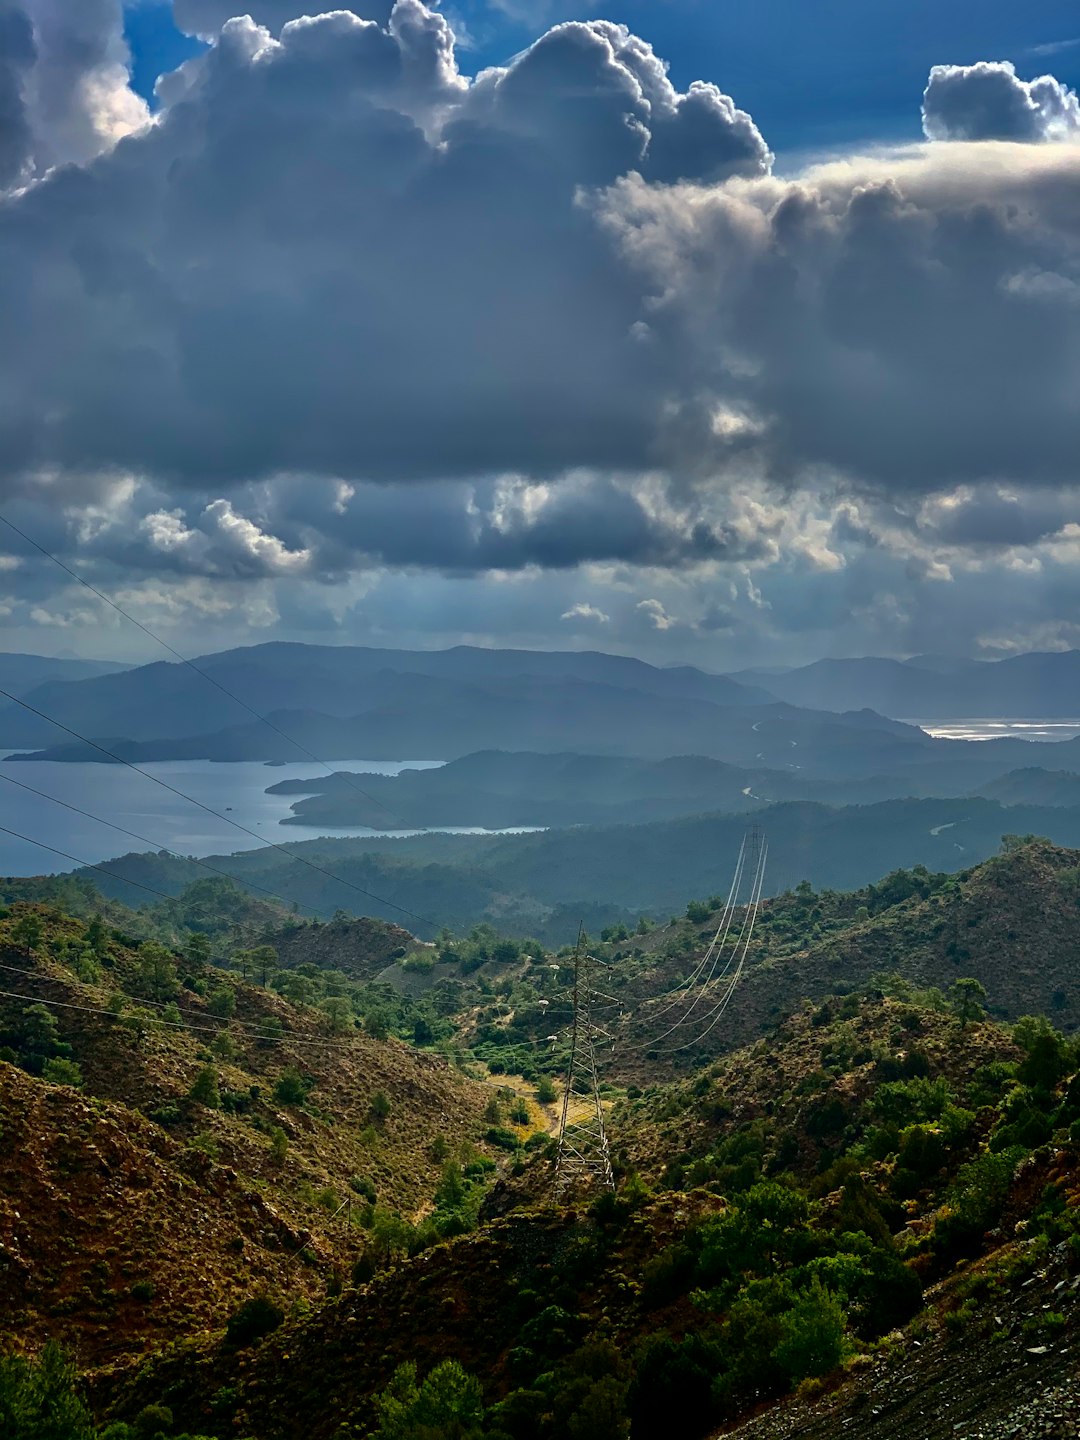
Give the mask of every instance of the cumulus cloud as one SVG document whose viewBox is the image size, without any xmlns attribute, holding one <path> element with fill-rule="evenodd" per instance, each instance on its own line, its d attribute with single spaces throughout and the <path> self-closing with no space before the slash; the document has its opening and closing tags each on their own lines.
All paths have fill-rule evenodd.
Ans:
<svg viewBox="0 0 1080 1440">
<path fill-rule="evenodd" d="M 609 625 L 611 616 L 594 605 L 585 602 L 577 602 L 568 609 L 562 613 L 560 618 L 565 621 L 583 621 Z"/>
<path fill-rule="evenodd" d="M 711 87 L 676 93 L 650 50 L 621 27 L 599 23 L 558 26 L 509 65 L 468 82 L 458 74 L 447 22 L 415 0 L 398 0 L 386 30 L 344 11 L 285 25 L 278 40 L 246 19 L 228 21 L 216 45 L 189 68 L 182 93 L 156 125 L 79 175 L 61 171 L 0 214 L 1 294 L 16 342 L 0 358 L 0 379 L 12 400 L 0 416 L 0 445 L 7 470 L 117 467 L 192 482 L 213 475 L 222 484 L 291 470 L 373 479 L 639 465 L 648 456 L 663 399 L 658 356 L 628 337 L 640 297 L 578 196 L 583 185 L 607 183 L 631 169 L 662 179 L 762 174 L 769 156 L 753 124 Z"/>
<path fill-rule="evenodd" d="M 279 537 L 263 529 L 251 519 L 236 512 L 230 500 L 219 498 L 206 505 L 192 527 L 180 509 L 152 511 L 141 520 L 134 544 L 126 526 L 118 527 L 118 533 L 99 533 L 93 548 L 99 553 L 112 553 L 133 566 L 141 558 L 147 569 L 175 567 L 197 573 L 237 578 L 301 574 L 309 568 L 312 552 L 306 548 L 290 549 Z M 145 540 L 147 550 L 140 557 L 134 553 L 140 539 Z"/>
<path fill-rule="evenodd" d="M 671 629 L 679 623 L 678 619 L 667 611 L 663 603 L 658 598 L 648 598 L 637 603 L 635 608 L 645 619 L 654 630 L 663 632 Z"/>
<path fill-rule="evenodd" d="M 996 140 L 1028 142 L 1061 140 L 1080 132 L 1080 107 L 1076 94 L 1052 76 L 1045 75 L 1030 81 L 1021 80 L 1011 62 L 983 62 L 970 65 L 939 65 L 932 68 L 923 99 L 923 128 L 931 140 Z"/>
<path fill-rule="evenodd" d="M 252 18 L 229 18 L 227 0 L 175 0 L 177 20 L 212 43 L 160 86 L 164 109 L 151 125 L 128 89 L 118 0 L 0 0 L 0 185 L 22 187 L 0 202 L 0 492 L 41 504 L 26 529 L 161 617 L 226 615 L 247 626 L 346 627 L 384 641 L 394 628 L 540 643 L 554 616 L 617 643 L 696 658 L 694 646 L 829 645 L 828 636 L 864 635 L 860 648 L 924 648 L 941 615 L 974 642 L 989 631 L 987 601 L 1007 573 L 1029 598 L 1016 622 L 1032 635 L 1050 623 L 1032 573 L 1060 608 L 1079 600 L 1064 578 L 1080 559 L 1080 514 L 1073 503 L 1075 396 L 1080 388 L 1080 147 L 1056 143 L 1076 129 L 1076 98 L 1054 80 L 1021 81 L 1008 65 L 935 69 L 925 95 L 927 134 L 953 141 L 832 162 L 780 180 L 754 120 L 711 83 L 676 90 L 657 55 L 624 27 L 601 21 L 558 24 L 506 65 L 463 76 L 447 19 L 416 0 L 293 20 L 294 0 L 252 0 Z M 18 573 L 28 625 L 81 614 L 79 597 L 56 605 L 36 565 Z"/>
<path fill-rule="evenodd" d="M 144 101 L 129 88 L 129 54 L 123 34 L 122 0 L 0 0 L 0 187 L 12 186 L 61 163 L 83 164 L 115 145 L 118 140 L 144 126 L 150 117 Z"/>
<path fill-rule="evenodd" d="M 177 28 L 188 34 L 209 40 L 215 39 L 227 21 L 236 15 L 247 15 L 276 37 L 287 22 L 312 12 L 345 8 L 365 19 L 384 24 L 389 20 L 394 0 L 351 0 L 347 7 L 338 7 L 331 3 L 310 3 L 305 5 L 304 0 L 173 0 L 173 16 Z"/>
<path fill-rule="evenodd" d="M 1021 487 L 1056 482 L 1073 471 L 1073 397 L 1080 386 L 1080 352 L 1072 309 L 1046 303 L 1053 276 L 1068 285 L 1080 275 L 1080 147 L 958 144 L 821 165 L 797 178 L 661 189 L 629 176 L 608 189 L 598 213 L 651 296 L 643 307 L 659 349 L 682 361 L 685 390 L 669 429 L 690 465 L 717 467 L 754 458 L 762 471 L 788 483 L 815 476 L 860 488 L 933 491 L 964 483 L 1006 478 Z M 740 430 L 714 424 L 719 402 L 756 422 Z M 1015 283 L 1038 271 L 1040 285 Z"/>
</svg>

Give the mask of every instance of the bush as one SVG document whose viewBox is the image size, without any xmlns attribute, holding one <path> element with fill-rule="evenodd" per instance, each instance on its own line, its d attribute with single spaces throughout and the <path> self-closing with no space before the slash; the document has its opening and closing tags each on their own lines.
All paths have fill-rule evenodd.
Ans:
<svg viewBox="0 0 1080 1440">
<path fill-rule="evenodd" d="M 391 1103 L 389 1098 L 383 1090 L 378 1090 L 371 1096 L 370 1107 L 370 1113 L 373 1118 L 380 1121 L 385 1120 L 391 1112 Z"/>
<path fill-rule="evenodd" d="M 354 1174 L 350 1179 L 350 1188 L 356 1193 L 364 1197 L 373 1206 L 377 1200 L 377 1193 L 376 1188 L 370 1179 Z"/>
<path fill-rule="evenodd" d="M 835 1368 L 843 1359 L 845 1348 L 845 1328 L 843 1307 L 839 1298 L 815 1277 L 809 1287 L 797 1294 L 790 1310 L 781 1319 L 781 1339 L 774 1352 L 775 1361 L 793 1382 L 822 1375 Z"/>
<path fill-rule="evenodd" d="M 192 1101 L 203 1105 L 209 1108 L 220 1108 L 221 1100 L 216 1070 L 208 1065 L 199 1072 L 188 1093 L 188 1098 Z"/>
<path fill-rule="evenodd" d="M 217 1018 L 228 1020 L 234 1016 L 236 1008 L 236 995 L 233 989 L 223 986 L 213 991 L 207 1003 L 207 1007 L 210 1014 Z"/>
<path fill-rule="evenodd" d="M 267 1296 L 255 1296 L 242 1303 L 227 1322 L 225 1339 L 227 1344 L 234 1348 L 243 1348 L 263 1338 L 277 1328 L 284 1321 L 284 1312 Z"/>
<path fill-rule="evenodd" d="M 456 1361 L 448 1360 L 436 1367 L 418 1385 L 416 1365 L 411 1362 L 399 1366 L 389 1385 L 374 1401 L 379 1425 L 371 1440 L 449 1440 L 481 1440 L 484 1413 L 481 1386 Z"/>
<path fill-rule="evenodd" d="M 535 1094 L 539 1104 L 552 1104 L 558 1099 L 558 1091 L 552 1080 L 546 1076 L 542 1076 L 537 1084 Z"/>
<path fill-rule="evenodd" d="M 76 1391 L 76 1370 L 62 1350 L 53 1342 L 49 1342 L 37 1359 L 29 1359 L 19 1356 L 0 1356 L 0 1434 L 7 1440 L 92 1440 L 93 1429 L 89 1413 Z"/>
<path fill-rule="evenodd" d="M 270 1133 L 270 1158 L 274 1164 L 280 1166 L 284 1164 L 288 1151 L 288 1143 L 285 1131 L 279 1126 L 274 1126 Z"/>
<path fill-rule="evenodd" d="M 711 1396 L 712 1377 L 721 1368 L 718 1347 L 692 1334 L 677 1342 L 665 1333 L 648 1337 L 638 1353 L 629 1398 L 634 1440 L 667 1440 L 673 1430 L 673 1416 L 679 1416 L 678 1431 L 694 1436 L 706 1433 L 714 1417 L 714 1407 Z"/>
<path fill-rule="evenodd" d="M 517 1150 L 519 1143 L 518 1136 L 513 1132 L 501 1127 L 490 1127 L 484 1135 L 487 1142 L 500 1148 L 512 1151 Z"/>
<path fill-rule="evenodd" d="M 83 1084 L 83 1078 L 81 1070 L 78 1064 L 71 1060 L 63 1058 L 50 1058 L 45 1061 L 42 1068 L 42 1076 L 45 1080 L 55 1084 L 66 1085 L 80 1090 Z"/>
<path fill-rule="evenodd" d="M 273 1098 L 279 1104 L 289 1106 L 301 1106 L 305 1103 L 310 1086 L 298 1070 L 290 1066 L 285 1069 L 276 1081 L 273 1092 Z"/>
</svg>

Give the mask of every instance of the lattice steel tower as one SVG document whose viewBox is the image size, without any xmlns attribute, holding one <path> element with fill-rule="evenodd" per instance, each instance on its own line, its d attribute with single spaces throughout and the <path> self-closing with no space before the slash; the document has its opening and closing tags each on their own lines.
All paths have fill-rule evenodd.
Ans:
<svg viewBox="0 0 1080 1440">
<path fill-rule="evenodd" d="M 573 1018 L 570 1053 L 560 1121 L 556 1167 L 555 1196 L 558 1201 L 579 1184 L 615 1190 L 614 1181 L 599 1089 L 595 1053 L 596 1027 L 593 1016 L 592 956 L 585 953 L 580 939 L 575 956 L 573 994 Z"/>
</svg>

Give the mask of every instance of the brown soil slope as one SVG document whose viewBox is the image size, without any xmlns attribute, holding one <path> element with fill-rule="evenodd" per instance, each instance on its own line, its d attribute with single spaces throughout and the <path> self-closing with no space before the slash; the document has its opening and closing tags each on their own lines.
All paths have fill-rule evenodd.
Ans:
<svg viewBox="0 0 1080 1440">
<path fill-rule="evenodd" d="M 364 1245 L 364 1234 L 333 1213 L 351 1196 L 358 1209 L 373 1192 L 379 1204 L 410 1219 L 428 1209 L 441 1177 L 437 1137 L 456 1155 L 481 1147 L 490 1088 L 462 1076 L 441 1057 L 392 1040 L 328 1033 L 326 1017 L 218 971 L 207 971 L 208 990 L 232 989 L 236 1004 L 232 1019 L 215 1019 L 204 996 L 181 988 L 173 1012 L 126 995 L 120 1013 L 111 1013 L 137 959 L 114 943 L 98 981 L 83 984 L 49 949 L 83 936 L 81 924 L 43 912 L 47 930 L 36 954 L 4 941 L 13 921 L 0 921 L 0 1030 L 11 1032 L 30 1005 L 44 1001 L 83 1076 L 83 1091 L 52 1085 L 0 1061 L 6 1108 L 0 1132 L 0 1188 L 5 1204 L 0 1243 L 26 1258 L 25 1276 L 35 1278 L 16 1315 L 0 1308 L 0 1337 L 79 1336 L 84 1359 L 133 1345 L 136 1325 L 110 1327 L 99 1297 L 146 1279 L 170 1297 L 164 1309 L 143 1317 L 147 1339 L 219 1322 L 243 1294 L 271 1278 L 288 1294 L 324 1293 L 329 1276 L 348 1267 Z M 207 1069 L 215 1075 L 221 1103 L 198 1103 L 189 1092 Z M 304 1275 L 306 1261 L 281 1265 L 287 1249 L 309 1249 L 313 1276 Z M 302 1098 L 282 1096 L 277 1085 L 289 1073 L 301 1080 Z M 206 1260 L 198 1239 L 205 1229 L 211 1258 Z M 94 1285 L 83 1274 L 91 1264 L 101 1273 Z M 256 1244 L 251 1260 L 237 1237 Z"/>
</svg>

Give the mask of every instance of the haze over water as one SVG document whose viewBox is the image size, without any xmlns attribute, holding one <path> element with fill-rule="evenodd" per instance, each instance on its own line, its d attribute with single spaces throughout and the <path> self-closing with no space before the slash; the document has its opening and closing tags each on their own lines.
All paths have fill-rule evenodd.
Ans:
<svg viewBox="0 0 1080 1440">
<path fill-rule="evenodd" d="M 984 719 L 959 719 L 942 722 L 926 722 L 915 720 L 907 722 L 917 725 L 934 738 L 976 741 L 1009 738 L 1050 742 L 1070 740 L 1080 734 L 1080 720 Z"/>
</svg>

